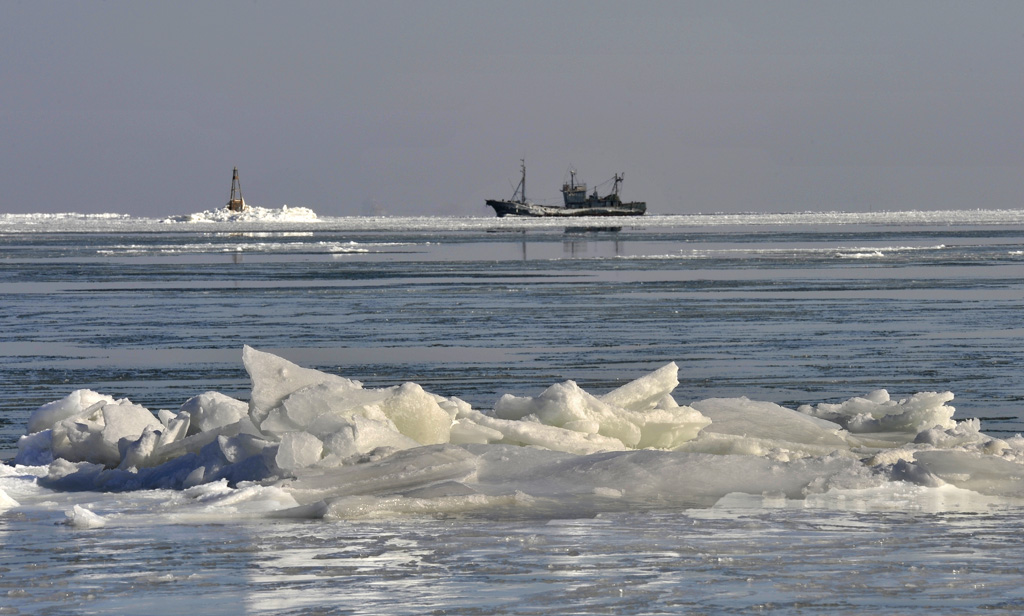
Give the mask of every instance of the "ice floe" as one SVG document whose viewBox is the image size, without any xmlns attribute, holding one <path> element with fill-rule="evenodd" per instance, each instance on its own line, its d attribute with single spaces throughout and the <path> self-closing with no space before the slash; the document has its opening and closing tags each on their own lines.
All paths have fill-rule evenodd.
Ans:
<svg viewBox="0 0 1024 616">
<path fill-rule="evenodd" d="M 804 405 L 795 410 L 768 402 L 732 397 L 677 403 L 678 367 L 673 362 L 603 395 L 591 394 L 572 381 L 554 384 L 535 396 L 503 395 L 491 409 L 475 409 L 459 398 L 434 395 L 415 383 L 368 389 L 358 381 L 296 365 L 286 359 L 245 346 L 241 358 L 253 384 L 248 403 L 213 391 L 191 397 L 177 409 L 157 412 L 86 389 L 40 407 L 30 417 L 15 462 L 26 477 L 47 490 L 124 492 L 145 489 L 168 489 L 230 515 L 241 502 L 246 515 L 346 518 L 409 514 L 458 514 L 568 516 L 631 508 L 705 507 L 737 493 L 797 501 L 911 485 L 926 491 L 951 487 L 1010 502 L 1024 500 L 1024 438 L 994 439 L 981 432 L 978 420 L 955 421 L 950 392 L 920 393 L 894 401 L 884 389 L 835 404 Z M 77 507 L 68 514 L 68 525 L 90 528 L 101 524 L 103 519 Z M 0 508 L 17 508 L 18 501 L 0 492 Z"/>
</svg>

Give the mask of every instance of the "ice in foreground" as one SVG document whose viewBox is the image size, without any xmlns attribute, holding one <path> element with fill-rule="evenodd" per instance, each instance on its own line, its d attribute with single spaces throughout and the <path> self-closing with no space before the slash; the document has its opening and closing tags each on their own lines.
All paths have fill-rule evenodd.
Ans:
<svg viewBox="0 0 1024 616">
<path fill-rule="evenodd" d="M 534 397 L 503 396 L 490 410 L 476 410 L 463 400 L 432 394 L 413 382 L 381 389 L 365 388 L 357 381 L 301 367 L 274 355 L 245 347 L 242 358 L 253 384 L 249 403 L 210 391 L 187 400 L 177 411 L 149 409 L 84 389 L 39 408 L 30 418 L 14 464 L 30 467 L 24 474 L 46 490 L 120 492 L 148 489 L 172 490 L 173 499 L 225 505 L 224 514 L 290 517 L 355 518 L 405 514 L 566 517 L 627 509 L 707 507 L 730 495 L 745 494 L 769 500 L 835 502 L 863 495 L 957 492 L 959 501 L 1024 503 L 1024 438 L 995 439 L 981 433 L 978 420 L 954 421 L 950 393 L 922 393 L 897 401 L 881 390 L 837 404 L 792 408 L 741 398 L 711 399 L 680 406 L 672 395 L 678 385 L 676 364 L 670 364 L 604 395 L 592 395 L 571 381 L 555 384 Z M 89 528 L 104 522 L 89 511 L 71 510 L 67 524 Z M 17 507 L 18 500 L 8 497 L 3 507 Z"/>
</svg>

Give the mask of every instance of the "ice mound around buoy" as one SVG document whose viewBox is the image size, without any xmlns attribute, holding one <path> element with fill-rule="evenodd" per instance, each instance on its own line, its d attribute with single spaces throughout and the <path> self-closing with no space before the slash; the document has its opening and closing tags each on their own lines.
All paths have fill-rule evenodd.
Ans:
<svg viewBox="0 0 1024 616">
<path fill-rule="evenodd" d="M 679 382 L 674 362 L 604 395 L 593 395 L 571 381 L 555 384 L 534 397 L 502 396 L 490 410 L 478 410 L 459 398 L 432 394 L 413 382 L 374 390 L 350 379 L 299 366 L 280 357 L 245 346 L 242 361 L 253 382 L 249 403 L 211 391 L 189 399 L 177 410 L 150 411 L 133 403 L 83 389 L 39 408 L 31 416 L 15 464 L 36 466 L 39 485 L 56 490 L 122 491 L 159 488 L 183 491 L 194 498 L 262 500 L 261 516 L 345 518 L 405 514 L 456 514 L 570 516 L 633 508 L 709 507 L 727 495 L 741 493 L 771 499 L 800 500 L 912 491 L 942 490 L 1016 502 L 1024 497 L 1024 438 L 996 439 L 981 433 L 978 420 L 953 421 L 952 393 L 922 393 L 897 401 L 881 390 L 837 404 L 806 405 L 797 410 L 744 398 L 708 399 L 681 406 L 672 395 Z M 69 524 L 95 524 L 87 513 L 72 512 Z"/>
<path fill-rule="evenodd" d="M 284 205 L 280 208 L 266 208 L 257 206 L 247 205 L 243 211 L 233 211 L 226 208 L 220 208 L 186 215 L 170 217 L 160 221 L 165 223 L 225 222 L 306 222 L 319 220 L 317 215 L 311 208 Z"/>
</svg>

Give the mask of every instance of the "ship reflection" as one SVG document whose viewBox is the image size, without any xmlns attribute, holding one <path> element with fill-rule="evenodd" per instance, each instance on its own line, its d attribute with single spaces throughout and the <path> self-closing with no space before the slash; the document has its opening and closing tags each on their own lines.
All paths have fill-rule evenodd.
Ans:
<svg viewBox="0 0 1024 616">
<path fill-rule="evenodd" d="M 564 235 L 582 235 L 602 233 L 617 233 L 621 231 L 622 227 L 620 226 L 579 226 L 575 227 L 566 227 L 564 230 Z"/>
<path fill-rule="evenodd" d="M 574 226 L 564 228 L 561 236 L 563 257 L 578 258 L 589 257 L 596 258 L 622 256 L 625 252 L 625 241 L 619 236 L 622 226 Z M 558 258 L 552 251 L 551 236 L 546 234 L 528 236 L 525 229 L 503 230 L 502 232 L 522 233 L 522 240 L 518 242 L 519 248 L 518 258 L 523 261 L 538 259 L 547 259 Z M 487 231 L 497 233 L 496 229 Z"/>
<path fill-rule="evenodd" d="M 563 234 L 563 253 L 575 257 L 587 255 L 591 249 L 590 241 L 594 240 L 599 246 L 604 242 L 600 240 L 610 239 L 614 252 L 614 256 L 621 256 L 621 243 L 617 234 L 621 230 L 621 226 L 578 226 L 574 227 L 565 227 Z M 605 252 L 598 247 L 594 252 Z M 602 237 L 609 234 L 610 238 Z"/>
</svg>

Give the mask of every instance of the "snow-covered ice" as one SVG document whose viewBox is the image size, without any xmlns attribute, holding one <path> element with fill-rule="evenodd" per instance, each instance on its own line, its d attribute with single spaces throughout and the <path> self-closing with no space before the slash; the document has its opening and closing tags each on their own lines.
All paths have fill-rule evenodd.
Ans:
<svg viewBox="0 0 1024 616">
<path fill-rule="evenodd" d="M 275 225 L 314 223 L 320 228 L 367 231 L 399 228 L 409 231 L 452 231 L 536 228 L 563 228 L 565 220 L 548 218 L 528 219 L 509 217 L 499 219 L 492 216 L 454 217 L 426 216 L 323 216 L 306 207 L 284 205 L 280 208 L 249 207 L 244 212 L 232 212 L 223 207 L 186 214 L 174 214 L 161 219 L 140 218 L 121 213 L 83 214 L 74 212 L 17 214 L 0 213 L 0 228 L 25 232 L 48 232 L 64 230 L 127 230 L 179 223 L 201 223 L 208 222 L 231 223 L 237 226 L 258 224 Z M 808 212 L 664 215 L 650 215 L 627 222 L 632 226 L 648 228 L 695 227 L 738 227 L 751 226 L 778 227 L 830 225 L 856 225 L 889 226 L 920 225 L 942 227 L 953 225 L 1024 225 L 1024 209 L 965 209 L 960 210 L 926 210 L 859 212 Z M 874 256 L 873 249 L 843 255 L 848 256 Z M 606 225 L 608 219 L 599 219 L 601 225 Z M 588 219 L 579 219 L 584 225 Z"/>
<path fill-rule="evenodd" d="M 280 208 L 267 208 L 258 206 L 248 205 L 241 211 L 233 211 L 226 208 L 219 208 L 186 215 L 168 217 L 161 221 L 165 223 L 241 222 L 305 222 L 317 220 L 317 215 L 312 209 L 304 207 L 291 207 L 284 205 Z"/>
</svg>

